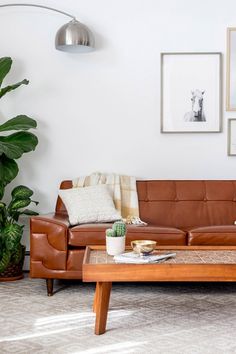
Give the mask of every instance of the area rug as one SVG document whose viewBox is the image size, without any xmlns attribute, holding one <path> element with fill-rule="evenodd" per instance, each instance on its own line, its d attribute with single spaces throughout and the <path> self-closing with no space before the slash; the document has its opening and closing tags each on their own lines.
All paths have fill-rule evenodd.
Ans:
<svg viewBox="0 0 236 354">
<path fill-rule="evenodd" d="M 111 295 L 110 308 L 106 334 L 99 336 L 94 335 L 94 324 L 95 316 L 92 311 L 94 285 L 77 282 L 57 282 L 55 287 L 56 293 L 51 297 L 47 297 L 46 292 L 45 281 L 38 279 L 30 279 L 27 275 L 23 280 L 9 283 L 0 283 L 0 353 L 12 353 L 23 354 L 38 353 L 42 354 L 51 353 L 73 353 L 96 354 L 115 353 L 119 354 L 134 353 L 142 353 L 156 354 L 160 353 L 175 354 L 229 354 L 236 353 L 236 284 L 209 284 L 199 283 L 195 284 L 173 283 L 114 284 Z"/>
</svg>

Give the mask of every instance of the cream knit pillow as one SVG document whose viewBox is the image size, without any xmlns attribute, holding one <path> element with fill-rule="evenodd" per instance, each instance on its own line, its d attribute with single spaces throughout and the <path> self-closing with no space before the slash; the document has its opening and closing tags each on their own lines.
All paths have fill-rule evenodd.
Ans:
<svg viewBox="0 0 236 354">
<path fill-rule="evenodd" d="M 73 225 L 87 223 L 112 222 L 121 219 L 121 215 L 115 208 L 114 203 L 107 186 L 103 184 L 98 185 L 80 188 L 74 188 L 62 190 L 59 190 L 59 194 L 67 210 L 70 224 Z"/>
</svg>

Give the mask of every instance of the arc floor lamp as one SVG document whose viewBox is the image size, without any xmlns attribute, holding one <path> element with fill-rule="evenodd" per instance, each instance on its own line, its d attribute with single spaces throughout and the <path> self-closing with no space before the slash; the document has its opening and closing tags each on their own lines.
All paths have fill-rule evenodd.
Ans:
<svg viewBox="0 0 236 354">
<path fill-rule="evenodd" d="M 62 14 L 71 18 L 69 22 L 60 27 L 56 34 L 55 41 L 55 46 L 57 50 L 69 52 L 88 52 L 94 49 L 95 43 L 94 37 L 91 31 L 85 25 L 80 22 L 72 15 L 66 12 L 50 7 L 42 5 L 37 4 L 17 3 L 11 4 L 4 4 L 0 5 L 1 8 L 6 7 L 23 7 L 21 6 L 30 7 L 35 7 L 53 11 Z"/>
</svg>

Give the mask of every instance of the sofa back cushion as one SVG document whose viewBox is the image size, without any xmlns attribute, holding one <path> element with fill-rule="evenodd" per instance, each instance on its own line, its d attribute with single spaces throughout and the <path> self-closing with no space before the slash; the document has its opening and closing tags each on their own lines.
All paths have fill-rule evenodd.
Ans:
<svg viewBox="0 0 236 354">
<path fill-rule="evenodd" d="M 141 219 L 153 225 L 170 226 L 186 229 L 197 226 L 218 225 L 227 225 L 232 224 L 236 218 L 236 180 L 149 180 L 147 181 L 137 181 L 137 186 L 139 202 L 140 214 Z M 56 212 L 66 212 L 64 205 L 58 197 L 56 208 Z M 62 189 L 72 188 L 72 181 L 63 181 L 61 185 Z"/>
</svg>

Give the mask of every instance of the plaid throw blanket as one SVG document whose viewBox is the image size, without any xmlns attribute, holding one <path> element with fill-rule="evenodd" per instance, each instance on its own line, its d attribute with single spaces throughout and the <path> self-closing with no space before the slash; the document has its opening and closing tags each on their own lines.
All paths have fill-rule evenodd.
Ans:
<svg viewBox="0 0 236 354">
<path fill-rule="evenodd" d="M 123 176 L 115 174 L 105 174 L 97 172 L 90 175 L 91 176 L 80 177 L 73 180 L 73 186 L 74 188 L 90 186 L 100 184 L 105 184 L 109 187 L 116 209 L 121 212 L 122 218 L 127 219 L 134 218 L 139 219 L 139 209 L 137 192 L 136 185 L 136 178 L 131 176 Z"/>
</svg>

